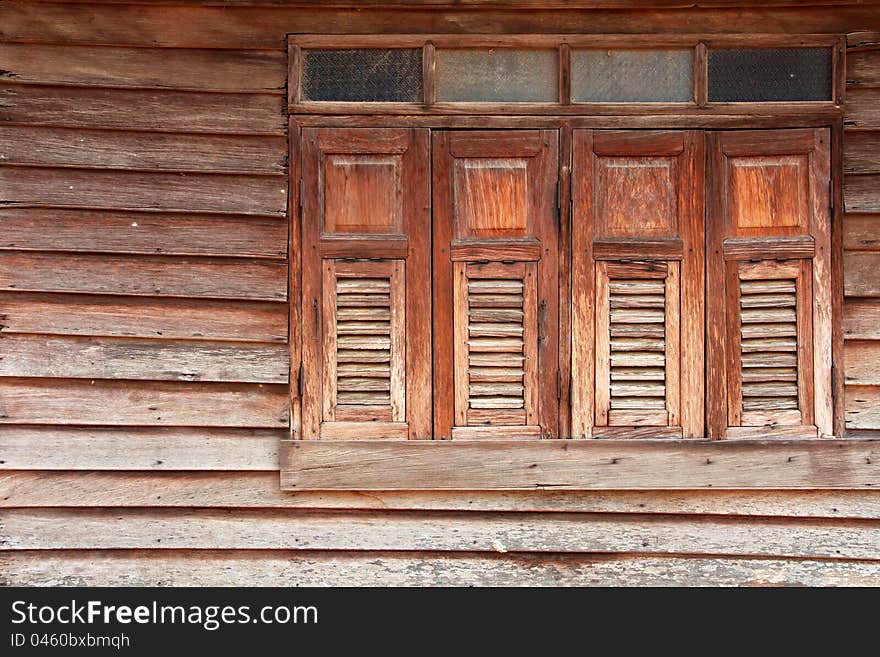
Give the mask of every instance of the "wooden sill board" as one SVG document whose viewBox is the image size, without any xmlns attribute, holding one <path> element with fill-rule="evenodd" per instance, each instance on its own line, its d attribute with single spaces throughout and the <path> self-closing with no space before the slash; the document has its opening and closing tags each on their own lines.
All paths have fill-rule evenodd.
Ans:
<svg viewBox="0 0 880 657">
<path fill-rule="evenodd" d="M 280 453 L 281 487 L 286 490 L 484 490 L 709 489 L 804 489 L 880 487 L 880 440 L 807 439 L 803 440 L 738 440 L 734 441 L 660 440 L 403 441 L 328 441 L 282 440 Z"/>
</svg>

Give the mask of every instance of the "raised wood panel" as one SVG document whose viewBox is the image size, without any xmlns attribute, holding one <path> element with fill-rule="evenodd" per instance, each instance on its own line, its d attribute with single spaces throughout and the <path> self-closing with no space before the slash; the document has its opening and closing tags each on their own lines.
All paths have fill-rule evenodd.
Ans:
<svg viewBox="0 0 880 657">
<path fill-rule="evenodd" d="M 880 87 L 851 87 L 847 89 L 845 107 L 845 126 L 860 128 L 880 128 L 880 91 Z"/>
<path fill-rule="evenodd" d="M 875 562 L 691 557 L 611 556 L 469 555 L 442 556 L 435 553 L 399 554 L 336 554 L 201 550 L 197 551 L 161 552 L 126 551 L 14 552 L 0 555 L 0 571 L 11 573 L 0 581 L 6 586 L 422 586 L 562 586 L 703 586 L 709 582 L 717 586 L 797 586 L 801 587 L 848 586 L 880 586 L 880 567 Z"/>
<path fill-rule="evenodd" d="M 281 491 L 278 486 L 276 431 L 254 430 L 110 429 L 20 428 L 15 439 L 4 437 L 4 454 L 10 456 L 0 476 L 0 507 L 159 507 L 288 508 L 507 511 L 524 511 L 706 515 L 744 517 L 853 518 L 876 519 L 880 510 L 880 490 L 763 490 L 569 491 L 374 491 L 367 495 L 354 491 L 304 492 Z M 27 449 L 35 440 L 47 446 L 44 450 Z M 127 449 L 99 448 L 115 441 Z M 236 472 L 203 472 L 223 469 Z M 22 470 L 31 466 L 42 470 Z"/>
<path fill-rule="evenodd" d="M 137 169 L 160 169 L 180 171 L 222 171 L 256 173 L 283 173 L 285 169 L 286 151 L 286 140 L 283 136 L 213 135 L 186 133 L 145 133 L 120 130 L 96 130 L 85 128 L 66 128 L 20 125 L 0 125 L 0 161 L 7 164 L 20 164 L 50 166 L 68 166 Z"/>
<path fill-rule="evenodd" d="M 288 347 L 283 344 L 186 342 L 163 340 L 135 340 L 124 338 L 82 338 L 76 337 L 6 336 L 0 344 L 0 376 L 21 377 L 187 381 L 203 381 L 287 384 L 289 375 Z"/>
<path fill-rule="evenodd" d="M 248 429 L 157 427 L 102 428 L 67 426 L 5 426 L 0 434 L 0 446 L 3 462 L 0 466 L 3 470 L 36 469 L 47 471 L 67 470 L 112 471 L 222 471 L 227 474 L 212 475 L 221 485 L 236 488 L 239 482 L 249 481 L 244 473 L 250 471 L 268 471 L 278 469 L 278 441 L 289 434 L 287 429 Z M 144 506 L 160 505 L 165 489 L 161 481 L 153 480 L 148 500 L 144 500 Z M 116 501 L 124 504 L 136 498 L 134 491 L 117 490 L 112 487 L 106 490 L 116 490 Z M 192 506 L 210 505 L 208 494 L 197 494 L 188 500 Z M 96 495 L 101 482 L 84 483 L 83 493 L 88 490 Z M 4 478 L 12 473 L 0 474 L 0 482 L 12 483 Z M 273 476 L 273 490 L 277 490 L 277 471 Z M 268 497 L 272 493 L 265 486 L 260 491 Z M 61 388 L 56 394 L 62 395 L 66 392 Z"/>
<path fill-rule="evenodd" d="M 758 157 L 730 157 L 728 161 L 729 170 L 728 197 L 730 204 L 730 214 L 731 228 L 736 236 L 763 236 L 779 234 L 796 234 L 805 232 L 809 216 L 808 160 L 806 156 L 776 156 Z"/>
<path fill-rule="evenodd" d="M 523 237 L 530 233 L 528 190 L 528 160 L 513 158 L 457 158 L 454 165 L 453 178 L 454 196 L 456 200 L 455 213 L 455 237 L 460 238 Z"/>
<path fill-rule="evenodd" d="M 880 386 L 847 386 L 845 391 L 846 425 L 847 430 L 868 429 L 875 430 L 880 429 Z"/>
<path fill-rule="evenodd" d="M 844 163 L 844 174 L 880 173 L 880 159 L 876 156 L 880 148 L 880 130 L 861 130 L 851 129 L 845 131 L 843 143 Z"/>
<path fill-rule="evenodd" d="M 880 301 L 865 299 L 856 299 L 850 298 L 845 300 L 843 307 L 843 329 L 844 337 L 848 339 L 857 339 L 880 340 Z"/>
<path fill-rule="evenodd" d="M 65 209 L 60 208 L 9 207 L 0 209 L 0 249 L 132 253 L 182 255 L 239 256 L 283 259 L 287 257 L 287 225 L 283 219 L 229 215 Z M 165 192 L 160 189 L 153 192 L 157 198 Z"/>
<path fill-rule="evenodd" d="M 328 153 L 324 155 L 323 184 L 321 191 L 324 205 L 323 222 L 323 233 L 402 234 L 404 229 L 402 177 L 402 157 L 398 154 L 344 154 Z"/>
<path fill-rule="evenodd" d="M 868 214 L 864 215 L 848 213 L 844 218 L 843 241 L 843 249 L 848 250 L 880 250 L 880 214 Z"/>
<path fill-rule="evenodd" d="M 286 209 L 287 185 L 282 176 L 248 176 L 233 174 L 126 172 L 89 169 L 41 168 L 0 166 L 0 185 L 4 190 L 4 200 L 10 204 L 58 205 L 78 207 L 220 212 L 284 216 Z"/>
<path fill-rule="evenodd" d="M 388 512 L 335 513 L 267 511 L 248 510 L 232 515 L 221 510 L 106 510 L 8 509 L 0 512 L 3 550 L 52 549 L 237 549 L 454 551 L 481 552 L 499 550 L 513 552 L 637 552 L 643 554 L 681 554 L 808 557 L 835 559 L 876 559 L 880 528 L 875 522 L 826 521 L 820 525 L 764 519 L 742 524 L 702 517 L 698 522 L 700 540 L 694 540 L 694 519 L 578 514 L 454 514 L 439 512 L 417 515 Z"/>
<path fill-rule="evenodd" d="M 263 302 L 235 302 L 194 299 L 177 300 L 173 299 L 125 298 L 77 295 L 12 293 L 0 293 L 0 335 L 17 333 L 86 336 L 126 337 L 257 342 L 288 342 L 288 312 L 286 304 Z"/>
<path fill-rule="evenodd" d="M 240 93 L 236 94 L 143 90 L 128 90 L 0 84 L 0 102 L 5 122 L 54 126 L 158 131 L 284 135 L 283 96 Z"/>
<path fill-rule="evenodd" d="M 282 51 L 169 49 L 76 46 L 53 44 L 3 43 L 0 47 L 0 57 L 7 76 L 18 82 L 67 85 L 148 87 L 153 88 L 180 88 L 247 93 L 283 92 L 286 82 L 286 58 Z"/>
<path fill-rule="evenodd" d="M 848 340 L 845 344 L 844 354 L 845 358 L 845 381 L 847 385 L 875 385 L 880 386 L 880 341 L 874 340 Z"/>
<path fill-rule="evenodd" d="M 859 297 L 880 297 L 880 278 L 877 274 L 880 269 L 880 252 L 846 252 L 843 260 L 844 270 L 844 291 L 846 296 Z"/>
<path fill-rule="evenodd" d="M 286 387 L 278 386 L 238 384 L 129 382 L 121 381 L 29 379 L 2 379 L 0 383 L 0 424 L 118 425 L 123 426 L 150 425 L 180 426 L 283 427 L 288 426 L 289 402 Z"/>
<path fill-rule="evenodd" d="M 478 33 L 630 33 L 682 34 L 694 31 L 694 13 L 690 2 L 687 8 L 631 11 L 631 7 L 593 12 L 562 12 L 541 8 L 524 11 L 512 7 L 485 13 L 468 8 L 399 8 L 392 12 L 366 12 L 362 10 L 289 7 L 175 7 L 173 12 L 162 6 L 102 6 L 100 13 L 85 5 L 65 3 L 46 3 L 38 14 L 26 5 L 6 3 L 0 12 L 4 40 L 179 47 L 281 49 L 286 33 L 459 33 L 463 31 Z M 880 28 L 873 6 L 828 6 L 811 8 L 808 13 L 797 7 L 722 8 L 700 12 L 700 33 L 791 33 L 794 24 L 799 32 L 835 34 Z"/>
<path fill-rule="evenodd" d="M 846 176 L 844 180 L 844 197 L 846 212 L 851 213 L 880 213 L 880 178 L 880 174 L 851 175 Z M 879 97 L 877 103 L 880 104 Z"/>
<path fill-rule="evenodd" d="M 284 441 L 280 455 L 283 487 L 292 490 L 320 490 L 537 489 L 545 488 L 562 489 L 769 488 L 847 488 L 876 486 L 880 477 L 880 444 L 876 441 L 784 440 L 772 439 L 761 441 L 597 441 L 571 440 L 541 441 L 490 441 L 348 442 L 329 445 L 310 441 Z M 878 419 L 880 388 L 859 390 L 873 390 L 873 410 L 869 401 L 853 404 L 854 397 L 847 395 L 847 409 L 865 408 Z M 390 460 L 395 463 L 393 480 L 386 467 Z M 822 461 L 821 470 L 812 465 Z"/>
<path fill-rule="evenodd" d="M 139 256 L 76 255 L 0 252 L 0 290 L 48 291 L 149 296 L 207 297 L 264 300 L 285 300 L 287 293 L 287 266 L 282 263 L 253 261 L 192 260 Z"/>
</svg>

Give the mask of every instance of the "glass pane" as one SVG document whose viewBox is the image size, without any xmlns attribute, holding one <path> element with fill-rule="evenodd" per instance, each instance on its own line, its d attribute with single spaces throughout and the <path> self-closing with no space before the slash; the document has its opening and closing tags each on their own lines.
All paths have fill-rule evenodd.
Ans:
<svg viewBox="0 0 880 657">
<path fill-rule="evenodd" d="M 339 101 L 422 102 L 422 49 L 348 49 L 344 50 L 306 50 L 303 54 L 302 87 L 302 99 L 314 101 Z"/>
<path fill-rule="evenodd" d="M 691 50 L 658 51 L 654 50 L 580 50 L 572 52 L 572 102 L 687 102 L 693 99 L 693 67 Z"/>
<path fill-rule="evenodd" d="M 436 54 L 436 76 L 435 83 L 438 101 L 512 102 L 558 102 L 558 59 L 556 50 L 481 49 L 438 50 Z"/>
<path fill-rule="evenodd" d="M 746 102 L 751 101 L 816 101 L 832 99 L 832 52 L 830 48 L 790 48 L 786 49 L 759 49 L 713 50 L 709 52 L 708 71 L 708 97 L 710 101 Z"/>
</svg>

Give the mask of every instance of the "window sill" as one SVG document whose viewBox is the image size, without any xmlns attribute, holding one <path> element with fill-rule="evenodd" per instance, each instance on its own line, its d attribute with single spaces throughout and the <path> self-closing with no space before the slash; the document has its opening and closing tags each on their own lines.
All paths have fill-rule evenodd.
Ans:
<svg viewBox="0 0 880 657">
<path fill-rule="evenodd" d="M 280 445 L 281 488 L 285 490 L 550 490 L 729 489 L 869 488 L 880 486 L 880 440 L 802 439 L 742 440 L 529 440 L 505 441 L 284 440 Z"/>
</svg>

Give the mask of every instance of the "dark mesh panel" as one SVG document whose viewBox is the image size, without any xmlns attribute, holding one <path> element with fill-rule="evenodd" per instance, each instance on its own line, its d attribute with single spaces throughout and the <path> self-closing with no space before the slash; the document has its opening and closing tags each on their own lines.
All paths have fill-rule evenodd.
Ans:
<svg viewBox="0 0 880 657">
<path fill-rule="evenodd" d="M 708 97 L 710 101 L 733 102 L 772 101 L 826 101 L 832 99 L 832 52 L 830 48 L 788 48 L 784 49 L 757 49 L 713 50 L 709 52 L 708 71 Z"/>
<path fill-rule="evenodd" d="M 307 50 L 303 52 L 302 99 L 314 101 L 422 102 L 422 51 L 418 49 L 346 49 L 342 50 Z"/>
</svg>

